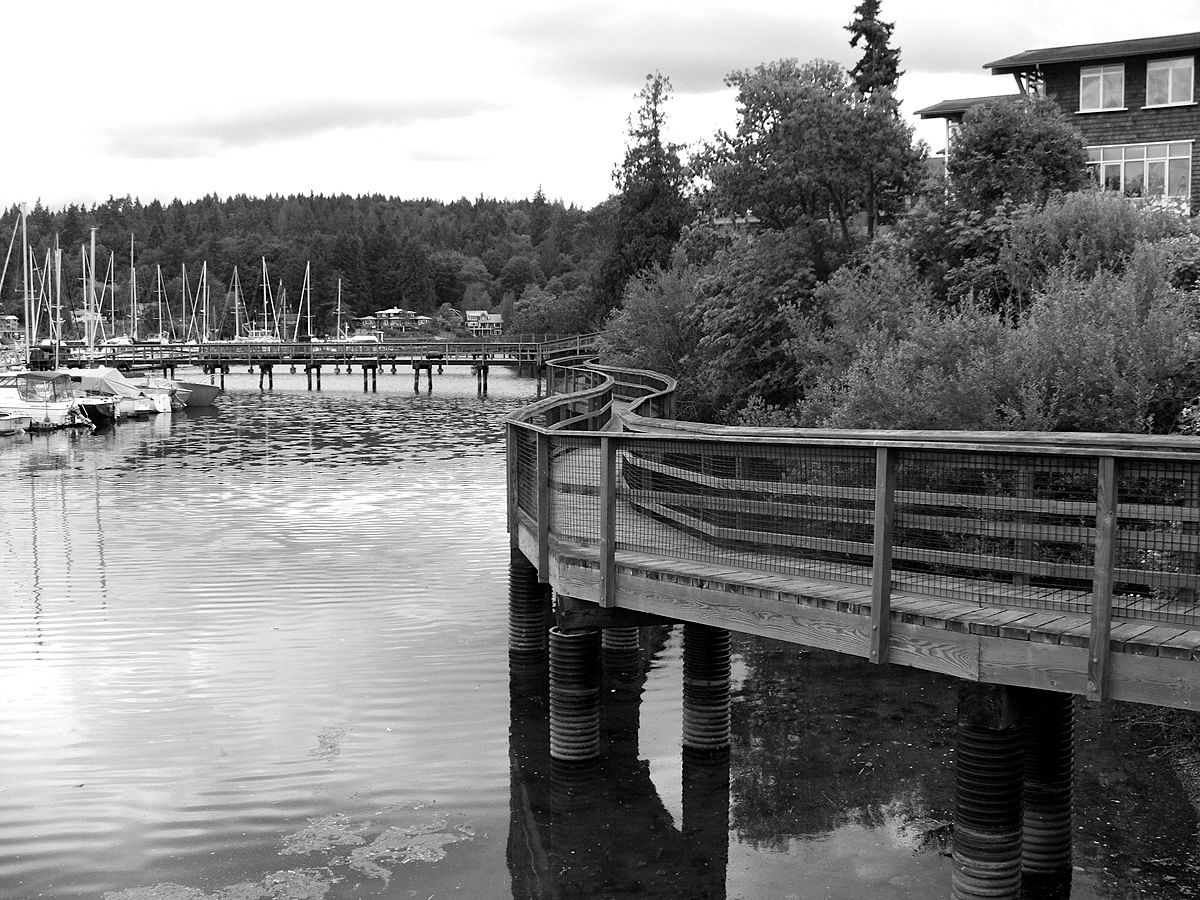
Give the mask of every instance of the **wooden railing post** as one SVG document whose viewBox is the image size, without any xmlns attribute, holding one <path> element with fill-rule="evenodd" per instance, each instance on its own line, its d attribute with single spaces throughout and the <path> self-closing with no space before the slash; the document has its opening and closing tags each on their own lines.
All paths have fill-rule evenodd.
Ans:
<svg viewBox="0 0 1200 900">
<path fill-rule="evenodd" d="M 599 480 L 600 502 L 599 518 L 600 548 L 599 560 L 601 585 L 600 607 L 611 607 L 615 605 L 616 574 L 615 569 L 617 471 L 616 467 L 616 438 L 605 435 L 600 438 L 600 448 L 601 452 Z"/>
<path fill-rule="evenodd" d="M 886 447 L 878 447 L 876 453 L 875 498 L 873 550 L 871 618 L 871 644 L 870 659 L 872 663 L 886 664 L 890 634 L 890 601 L 893 534 L 894 530 L 895 452 Z"/>
<path fill-rule="evenodd" d="M 540 431 L 537 434 L 536 458 L 537 462 L 536 482 L 537 486 L 537 516 L 538 572 L 539 582 L 550 583 L 549 563 L 550 509 L 551 511 L 549 477 L 550 467 L 549 454 L 550 450 L 549 435 Z"/>
<path fill-rule="evenodd" d="M 506 444 L 507 530 L 510 537 L 510 546 L 517 547 L 519 543 L 519 482 L 520 462 L 518 448 L 518 424 L 510 421 L 506 425 Z"/>
<path fill-rule="evenodd" d="M 1096 537 L 1093 570 L 1091 629 L 1090 633 L 1087 688 L 1089 700 L 1104 700 L 1108 692 L 1113 576 L 1117 523 L 1117 502 L 1116 459 L 1111 456 L 1102 456 L 1098 458 L 1096 521 Z"/>
</svg>

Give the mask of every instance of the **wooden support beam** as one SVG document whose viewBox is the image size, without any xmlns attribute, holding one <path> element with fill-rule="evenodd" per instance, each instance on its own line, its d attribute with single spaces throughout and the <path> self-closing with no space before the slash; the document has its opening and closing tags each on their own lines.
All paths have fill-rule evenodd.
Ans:
<svg viewBox="0 0 1200 900">
<path fill-rule="evenodd" d="M 675 620 L 644 612 L 616 607 L 610 608 L 602 608 L 595 603 L 555 592 L 554 612 L 558 627 L 570 629 L 626 627 L 643 627 L 675 624 Z"/>
<path fill-rule="evenodd" d="M 871 610 L 871 662 L 878 664 L 887 664 L 890 633 L 891 572 L 892 564 L 892 545 L 894 528 L 895 462 L 895 451 L 884 446 L 876 449 L 876 467 Z"/>
<path fill-rule="evenodd" d="M 1092 594 L 1092 613 L 1089 640 L 1088 680 L 1087 685 L 1089 699 L 1097 701 L 1105 699 L 1108 694 L 1114 556 L 1117 527 L 1117 502 L 1116 459 L 1111 456 L 1101 456 L 1098 460 L 1097 484 L 1096 531 Z"/>
</svg>

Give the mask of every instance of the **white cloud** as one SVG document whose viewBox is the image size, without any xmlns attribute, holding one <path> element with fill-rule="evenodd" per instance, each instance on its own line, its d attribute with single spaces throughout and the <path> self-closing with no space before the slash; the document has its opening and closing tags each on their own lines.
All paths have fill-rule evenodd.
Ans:
<svg viewBox="0 0 1200 900">
<path fill-rule="evenodd" d="M 623 153 L 627 123 L 646 75 L 657 70 L 671 78 L 676 94 L 668 108 L 671 140 L 694 144 L 735 123 L 734 99 L 722 82 L 728 72 L 783 58 L 829 58 L 851 66 L 857 57 L 845 30 L 858 0 L 834 4 L 775 0 L 613 0 L 407 3 L 219 0 L 187 5 L 144 0 L 64 0 L 50 8 L 25 3 L 6 10 L 6 164 L 0 168 L 0 204 L 40 198 L 51 206 L 130 194 L 145 199 L 193 198 L 208 193 L 376 192 L 409 197 L 527 197 L 540 185 L 547 195 L 590 208 L 612 191 L 611 172 Z M 1138 6 L 1138 24 L 1111 0 L 965 4 L 948 0 L 884 0 L 882 17 L 893 22 L 904 71 L 900 92 L 907 113 L 942 99 L 1011 91 L 1012 79 L 989 77 L 983 63 L 1024 49 L 1179 32 L 1196 28 L 1193 0 L 1150 0 Z M 942 124 L 912 121 L 920 136 L 939 149 Z"/>
</svg>

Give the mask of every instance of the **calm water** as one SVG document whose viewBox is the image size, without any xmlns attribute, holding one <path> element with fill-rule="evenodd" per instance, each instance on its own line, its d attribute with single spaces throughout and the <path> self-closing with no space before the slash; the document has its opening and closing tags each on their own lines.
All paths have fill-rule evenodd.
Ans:
<svg viewBox="0 0 1200 900">
<path fill-rule="evenodd" d="M 360 375 L 325 377 L 323 393 L 306 393 L 303 376 L 279 376 L 268 394 L 245 372 L 231 376 L 217 409 L 123 424 L 107 432 L 0 438 L 0 898 L 81 897 L 111 900 L 228 900 L 387 897 L 551 898 L 558 897 L 906 898 L 949 897 L 945 824 L 952 816 L 954 686 L 941 679 L 747 638 L 735 640 L 734 745 L 727 764 L 684 760 L 679 753 L 681 634 L 649 629 L 639 664 L 607 675 L 604 765 L 583 772 L 558 770 L 548 759 L 544 667 L 509 667 L 506 645 L 508 539 L 504 531 L 503 415 L 534 398 L 535 382 L 499 371 L 482 399 L 470 375 L 449 373 L 415 395 L 409 375 L 382 376 L 379 394 L 362 394 Z M 1080 729 L 1075 898 L 1198 896 L 1196 815 L 1168 767 L 1092 708 Z"/>
</svg>

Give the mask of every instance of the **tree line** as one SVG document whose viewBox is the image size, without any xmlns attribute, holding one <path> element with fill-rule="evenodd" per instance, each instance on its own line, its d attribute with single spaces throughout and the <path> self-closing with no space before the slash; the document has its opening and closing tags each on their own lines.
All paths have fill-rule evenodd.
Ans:
<svg viewBox="0 0 1200 900">
<path fill-rule="evenodd" d="M 163 292 L 176 306 L 195 289 L 205 264 L 213 307 L 227 309 L 234 270 L 251 309 L 261 292 L 264 259 L 272 297 L 287 289 L 289 309 L 296 310 L 306 267 L 310 268 L 312 308 L 316 331 L 332 331 L 340 282 L 343 316 L 362 316 L 394 305 L 432 316 L 444 307 L 510 312 L 514 301 L 530 285 L 576 284 L 593 267 L 604 237 L 604 210 L 588 212 L 547 199 L 539 188 L 530 199 L 507 201 L 482 198 L 445 203 L 432 200 L 405 200 L 382 196 L 208 196 L 195 201 L 147 202 L 125 196 L 87 207 L 73 204 L 54 211 L 37 202 L 27 212 L 28 241 L 39 276 L 55 243 L 63 251 L 63 307 L 82 307 L 84 259 L 90 257 L 92 228 L 96 230 L 96 279 L 103 280 L 111 257 L 119 310 L 128 306 L 131 245 L 139 297 L 152 303 L 160 271 Z M 20 237 L 17 233 L 4 285 L 0 286 L 0 311 L 22 315 L 23 285 L 19 256 Z M 19 225 L 20 209 L 13 206 L 0 221 L 0 239 L 8 247 Z"/>
<path fill-rule="evenodd" d="M 738 119 L 734 133 L 719 134 L 693 157 L 691 201 L 697 210 L 715 209 L 737 228 L 696 213 L 668 252 L 631 276 L 605 325 L 604 342 L 608 362 L 668 372 L 679 380 L 677 399 L 685 417 L 736 425 L 1161 432 L 1200 429 L 1200 376 L 1195 367 L 1200 236 L 1187 212 L 1098 190 L 1078 130 L 1051 99 L 1025 96 L 977 106 L 966 114 L 947 160 L 947 180 L 927 177 L 923 148 L 900 119 L 893 94 L 900 53 L 890 46 L 891 25 L 878 20 L 879 0 L 862 0 L 849 30 L 863 45 L 863 60 L 850 72 L 826 61 L 769 63 L 728 76 L 737 93 Z"/>
</svg>

